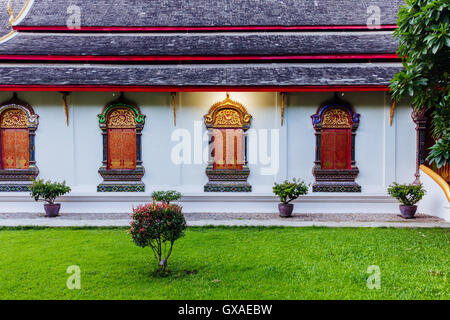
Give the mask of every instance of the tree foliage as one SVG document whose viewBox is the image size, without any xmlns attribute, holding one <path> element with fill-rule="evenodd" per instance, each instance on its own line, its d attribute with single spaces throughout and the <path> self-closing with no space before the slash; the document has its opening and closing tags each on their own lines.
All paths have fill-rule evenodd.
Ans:
<svg viewBox="0 0 450 320">
<path fill-rule="evenodd" d="M 445 150 L 450 142 L 450 100 L 449 89 L 450 57 L 449 53 L 450 43 L 450 0 L 406 0 L 406 4 L 402 6 L 398 14 L 397 28 L 394 32 L 394 36 L 399 42 L 398 54 L 402 57 L 404 69 L 396 75 L 391 82 L 391 90 L 393 98 L 397 101 L 403 98 L 409 97 L 414 109 L 428 108 L 432 109 L 433 136 L 437 142 L 434 146 L 428 158 L 430 162 L 435 164 L 438 168 L 448 163 L 449 149 Z"/>
<path fill-rule="evenodd" d="M 171 204 L 161 203 L 150 203 L 152 204 L 141 205 L 133 209 L 133 213 L 131 216 L 131 225 L 129 231 L 135 244 L 143 248 L 149 246 L 152 250 L 157 261 L 158 261 L 161 271 L 165 271 L 167 266 L 167 262 L 172 252 L 173 246 L 175 241 L 184 235 L 184 231 L 186 228 L 186 222 L 180 206 Z"/>
</svg>

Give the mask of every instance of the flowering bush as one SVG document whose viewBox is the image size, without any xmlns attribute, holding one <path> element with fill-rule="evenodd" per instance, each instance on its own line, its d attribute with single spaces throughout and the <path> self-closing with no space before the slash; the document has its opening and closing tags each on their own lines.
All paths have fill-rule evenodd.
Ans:
<svg viewBox="0 0 450 320">
<path fill-rule="evenodd" d="M 149 204 L 141 205 L 133 209 L 131 224 L 129 232 L 133 240 L 137 246 L 143 247 L 150 246 L 157 260 L 162 271 L 166 271 L 167 261 L 171 255 L 174 242 L 184 235 L 184 231 L 186 228 L 186 222 L 182 212 L 182 207 L 173 204 L 159 203 L 153 203 Z"/>
</svg>

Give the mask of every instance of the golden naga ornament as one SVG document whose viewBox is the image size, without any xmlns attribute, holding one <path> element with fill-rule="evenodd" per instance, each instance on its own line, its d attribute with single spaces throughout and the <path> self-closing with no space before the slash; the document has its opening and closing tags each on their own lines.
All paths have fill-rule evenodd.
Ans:
<svg viewBox="0 0 450 320">
<path fill-rule="evenodd" d="M 351 128 L 351 124 L 349 118 L 349 116 L 347 112 L 341 109 L 337 108 L 326 111 L 323 115 L 322 124 L 323 129 L 324 128 Z"/>
<path fill-rule="evenodd" d="M 134 112 L 131 109 L 127 108 L 118 108 L 111 111 L 108 117 L 107 126 L 109 128 L 135 128 L 136 126 L 136 121 L 134 116 Z"/>
<path fill-rule="evenodd" d="M 241 104 L 237 102 L 230 99 L 229 95 L 228 93 L 226 99 L 213 105 L 210 109 L 208 113 L 204 117 L 206 126 L 209 128 L 240 128 L 247 129 L 249 128 L 252 117 L 247 111 L 245 107 Z"/>
<path fill-rule="evenodd" d="M 19 109 L 9 109 L 4 111 L 1 115 L 0 126 L 2 128 L 27 128 L 29 124 L 29 122 L 26 114 L 23 110 Z"/>
</svg>

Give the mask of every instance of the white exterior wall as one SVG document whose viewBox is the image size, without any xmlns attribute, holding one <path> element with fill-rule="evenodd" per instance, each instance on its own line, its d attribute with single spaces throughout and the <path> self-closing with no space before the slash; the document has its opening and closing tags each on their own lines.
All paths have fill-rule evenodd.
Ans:
<svg viewBox="0 0 450 320">
<path fill-rule="evenodd" d="M 276 93 L 230 93 L 231 98 L 243 104 L 253 117 L 249 138 L 249 152 L 257 151 L 258 163 L 249 163 L 251 172 L 248 180 L 254 190 L 250 193 L 203 193 L 203 187 L 207 181 L 205 170 L 206 164 L 194 158 L 194 149 L 207 147 L 206 141 L 201 145 L 194 137 L 195 127 L 202 137 L 206 130 L 202 119 L 212 104 L 225 99 L 225 93 L 179 93 L 176 98 L 177 127 L 174 126 L 170 93 L 125 93 L 126 98 L 136 102 L 146 118 L 142 139 L 142 157 L 146 173 L 143 180 L 146 186 L 146 193 L 96 193 L 96 186 L 103 181 L 98 172 L 102 158 L 102 139 L 97 116 L 105 105 L 118 97 L 117 93 L 94 93 L 74 92 L 68 98 L 70 109 L 70 123 L 67 127 L 60 93 L 20 92 L 19 98 L 28 102 L 39 116 L 39 125 L 36 135 L 36 158 L 41 178 L 66 181 L 72 188 L 73 192 L 59 200 L 63 203 L 61 212 L 128 212 L 134 204 L 149 201 L 152 190 L 176 189 L 186 195 L 182 202 L 185 211 L 204 212 L 276 212 L 277 199 L 271 194 L 273 182 L 296 177 L 312 183 L 314 179 L 312 172 L 315 150 L 315 136 L 310 117 L 323 102 L 333 97 L 333 93 L 291 93 L 287 95 L 287 105 L 285 109 L 284 125 L 280 127 L 280 95 Z M 397 105 L 393 126 L 389 125 L 390 102 L 383 92 L 346 93 L 342 98 L 352 104 L 361 117 L 356 137 L 356 162 L 360 172 L 356 181 L 362 186 L 362 193 L 311 193 L 297 201 L 295 212 L 365 212 L 380 213 L 397 211 L 397 204 L 386 195 L 386 187 L 394 181 L 411 183 L 414 179 L 415 165 L 415 126 L 411 119 L 411 108 L 406 105 Z M 0 212 L 42 212 L 42 204 L 33 203 L 26 193 L 0 193 Z M 171 159 L 171 150 L 178 142 L 170 140 L 175 129 L 184 129 L 191 133 L 191 164 L 175 165 Z M 268 157 L 260 147 L 265 145 L 264 138 L 271 139 L 271 130 L 279 135 L 279 166 L 275 175 L 260 174 L 271 166 L 263 161 Z M 0 101 L 6 101 L 12 93 L 0 92 Z M 272 152 L 269 146 L 268 155 Z"/>
</svg>

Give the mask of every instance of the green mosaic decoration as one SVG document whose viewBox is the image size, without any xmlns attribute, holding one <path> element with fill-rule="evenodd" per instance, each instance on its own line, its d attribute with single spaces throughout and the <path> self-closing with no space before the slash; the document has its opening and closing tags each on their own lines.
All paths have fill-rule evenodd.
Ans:
<svg viewBox="0 0 450 320">
<path fill-rule="evenodd" d="M 222 184 L 211 184 L 209 183 L 204 186 L 204 192 L 251 192 L 252 190 L 252 186 L 248 184 L 228 184 L 230 185 Z"/>
<path fill-rule="evenodd" d="M 0 192 L 30 192 L 29 186 L 27 185 L 0 185 Z"/>
<path fill-rule="evenodd" d="M 145 192 L 145 185 L 98 185 L 97 188 L 97 192 Z"/>
<path fill-rule="evenodd" d="M 352 185 L 342 184 L 332 184 L 334 185 L 326 184 L 314 184 L 312 188 L 313 192 L 361 192 L 361 186 L 357 184 Z"/>
<path fill-rule="evenodd" d="M 122 107 L 132 109 L 135 115 L 135 117 L 136 123 L 140 124 L 144 124 L 145 120 L 145 115 L 141 114 L 140 113 L 138 109 L 134 106 L 133 105 L 122 102 L 116 102 L 118 103 L 113 103 L 108 105 L 103 111 L 102 113 L 98 115 L 99 123 L 103 124 L 106 123 L 107 118 L 107 114 L 113 109 Z"/>
</svg>

